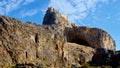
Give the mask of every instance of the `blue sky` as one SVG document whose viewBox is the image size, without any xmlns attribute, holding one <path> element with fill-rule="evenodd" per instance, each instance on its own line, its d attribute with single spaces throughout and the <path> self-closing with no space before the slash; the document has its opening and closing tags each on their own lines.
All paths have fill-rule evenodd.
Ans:
<svg viewBox="0 0 120 68">
<path fill-rule="evenodd" d="M 85 26 L 101 28 L 107 31 L 112 37 L 115 40 L 116 44 L 116 49 L 119 50 L 120 50 L 120 31 L 119 33 L 120 25 L 120 0 L 0 0 L 0 15 L 4 15 L 12 17 L 17 18 L 25 22 L 27 21 L 31 21 L 38 24 L 42 24 L 43 19 L 46 9 L 50 6 L 54 7 L 56 9 L 60 12 L 67 15 L 69 21 L 76 24 L 80 26 Z"/>
</svg>

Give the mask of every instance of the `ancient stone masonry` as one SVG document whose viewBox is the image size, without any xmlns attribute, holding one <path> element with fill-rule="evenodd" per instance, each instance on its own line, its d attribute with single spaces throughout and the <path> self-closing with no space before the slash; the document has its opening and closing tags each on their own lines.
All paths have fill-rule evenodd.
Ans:
<svg viewBox="0 0 120 68">
<path fill-rule="evenodd" d="M 5 16 L 0 16 L 0 68 L 13 67 L 11 66 L 20 67 L 18 68 L 23 67 L 29 68 L 29 67 L 48 68 L 57 68 L 78 67 L 82 67 L 82 65 L 88 62 L 90 62 L 97 57 L 95 57 L 93 56 L 97 55 L 97 56 L 101 55 L 97 53 L 105 53 L 103 54 L 109 53 L 108 51 L 114 52 L 115 50 L 115 43 L 111 36 L 104 30 L 96 28 L 82 27 L 71 23 L 67 20 L 67 16 L 60 13 L 53 8 L 51 7 L 49 7 L 44 17 L 43 23 L 42 25 L 38 25 L 31 23 L 24 23 L 14 18 L 9 17 Z M 99 50 L 97 49 L 102 49 L 106 51 L 107 52 L 102 52 Z M 97 63 L 99 61 L 93 61 Z M 103 64 L 102 61 L 101 64 Z"/>
</svg>

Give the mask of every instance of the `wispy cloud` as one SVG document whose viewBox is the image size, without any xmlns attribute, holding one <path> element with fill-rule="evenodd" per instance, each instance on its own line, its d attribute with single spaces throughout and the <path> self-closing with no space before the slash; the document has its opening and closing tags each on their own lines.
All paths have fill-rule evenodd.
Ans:
<svg viewBox="0 0 120 68">
<path fill-rule="evenodd" d="M 17 8 L 18 8 L 18 7 L 21 2 L 21 0 L 17 1 L 13 0 L 4 1 L 6 0 L 0 2 L 0 12 L 1 10 L 0 14 L 5 14 Z"/>
<path fill-rule="evenodd" d="M 0 14 L 5 15 L 3 14 L 7 14 L 12 11 L 17 9 L 23 5 L 26 5 L 32 2 L 34 2 L 34 0 L 3 0 L 1 1 L 0 2 Z"/>
<path fill-rule="evenodd" d="M 68 15 L 68 19 L 72 22 L 73 22 L 73 23 L 77 21 L 77 22 L 81 22 L 81 20 L 86 18 L 91 10 L 91 12 L 94 12 L 96 9 L 96 5 L 99 3 L 106 3 L 109 1 L 107 0 L 50 0 L 49 6 L 51 6 L 55 8 L 61 12 Z"/>
<path fill-rule="evenodd" d="M 37 9 L 33 9 L 31 10 L 26 10 L 28 11 L 23 10 L 19 13 L 22 15 L 19 15 L 23 18 L 28 16 L 32 16 L 38 13 L 40 11 Z"/>
<path fill-rule="evenodd" d="M 26 5 L 30 3 L 36 1 L 34 0 L 24 0 L 26 1 L 22 4 Z"/>
<path fill-rule="evenodd" d="M 6 12 L 7 13 L 18 8 L 19 8 L 20 4 L 21 6 L 22 0 L 10 0 L 5 4 L 5 8 Z"/>
</svg>

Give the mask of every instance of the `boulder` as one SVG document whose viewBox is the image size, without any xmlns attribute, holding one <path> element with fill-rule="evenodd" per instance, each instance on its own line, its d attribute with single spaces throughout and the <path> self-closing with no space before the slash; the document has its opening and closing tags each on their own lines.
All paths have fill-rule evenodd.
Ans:
<svg viewBox="0 0 120 68">
<path fill-rule="evenodd" d="M 82 45 L 81 45 L 74 43 L 65 43 L 63 49 L 64 54 L 63 52 L 63 58 L 67 66 L 68 65 L 72 65 L 77 67 L 81 67 L 79 66 L 81 65 L 92 60 L 93 55 L 95 54 L 95 50 L 93 48 Z"/>
</svg>

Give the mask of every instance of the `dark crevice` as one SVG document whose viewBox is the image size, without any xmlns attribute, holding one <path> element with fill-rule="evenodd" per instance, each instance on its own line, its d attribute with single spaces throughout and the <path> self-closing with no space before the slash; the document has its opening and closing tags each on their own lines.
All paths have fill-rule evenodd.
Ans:
<svg viewBox="0 0 120 68">
<path fill-rule="evenodd" d="M 35 38 L 35 42 L 38 43 L 39 43 L 38 33 L 36 33 Z"/>
<path fill-rule="evenodd" d="M 37 67 L 33 64 L 29 64 L 31 63 L 27 64 L 16 64 L 15 68 L 30 68 L 28 67 L 33 68 Z"/>
<path fill-rule="evenodd" d="M 57 44 L 56 43 L 55 49 L 58 50 L 59 49 Z"/>
<path fill-rule="evenodd" d="M 35 48 L 36 46 L 36 58 L 39 58 L 38 52 L 39 40 L 39 34 L 37 32 L 35 36 L 35 41 L 36 45 Z"/>
<path fill-rule="evenodd" d="M 26 54 L 26 58 L 28 58 L 28 54 L 29 53 L 25 52 Z"/>
<path fill-rule="evenodd" d="M 0 29 L 0 35 L 2 35 L 2 29 Z"/>
<path fill-rule="evenodd" d="M 90 44 L 85 40 L 77 38 L 73 39 L 72 38 L 69 42 L 78 44 L 88 46 L 90 46 Z"/>
</svg>

